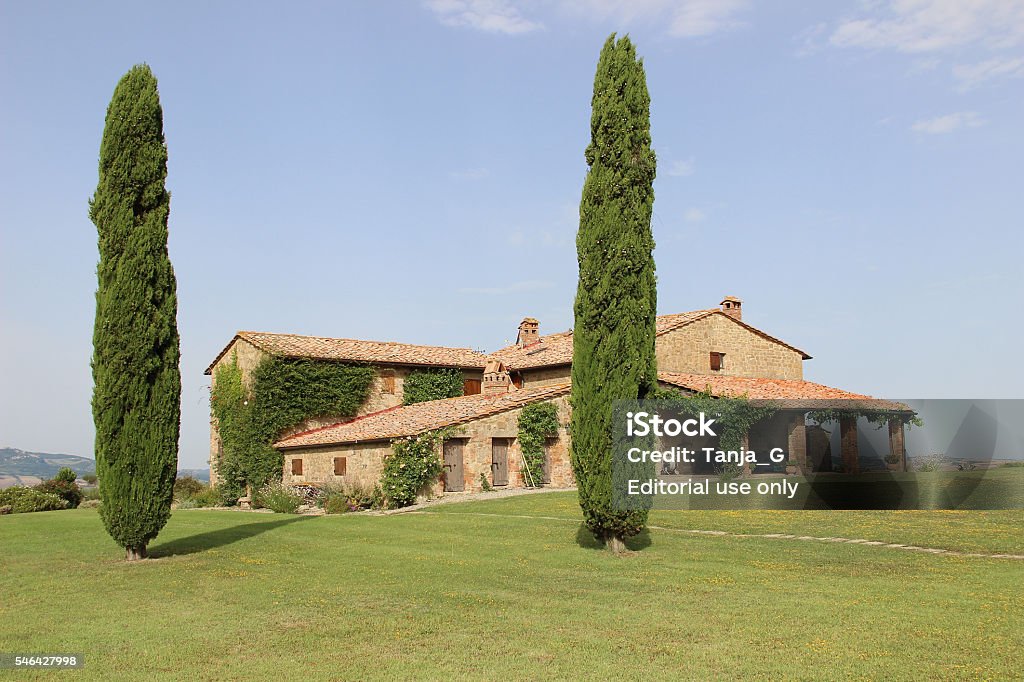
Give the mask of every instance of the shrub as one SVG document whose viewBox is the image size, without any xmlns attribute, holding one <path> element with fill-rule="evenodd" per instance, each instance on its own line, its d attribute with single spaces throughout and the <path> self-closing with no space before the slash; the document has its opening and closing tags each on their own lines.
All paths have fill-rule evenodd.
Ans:
<svg viewBox="0 0 1024 682">
<path fill-rule="evenodd" d="M 323 508 L 327 514 L 335 514 L 365 510 L 379 505 L 380 489 L 372 486 L 351 483 L 353 484 L 332 484 L 324 487 L 318 500 L 317 504 Z"/>
<path fill-rule="evenodd" d="M 743 466 L 735 462 L 726 462 L 716 467 L 715 471 L 721 481 L 728 481 L 740 478 L 743 474 Z"/>
<path fill-rule="evenodd" d="M 59 495 L 32 488 L 14 486 L 0 491 L 0 506 L 10 506 L 12 513 L 21 513 L 67 509 L 70 503 Z"/>
<path fill-rule="evenodd" d="M 175 503 L 176 509 L 181 510 L 192 509 L 200 507 L 193 498 L 185 498 L 180 500 Z"/>
<path fill-rule="evenodd" d="M 83 501 L 79 506 L 80 509 L 84 508 L 93 509 L 97 509 L 101 507 L 101 501 L 97 498 L 91 498 Z"/>
<path fill-rule="evenodd" d="M 98 480 L 97 476 L 94 474 L 87 474 L 82 477 L 88 484 L 94 486 L 97 484 Z"/>
<path fill-rule="evenodd" d="M 81 491 L 76 482 L 76 474 L 70 469 L 65 467 L 61 469 L 55 477 L 39 484 L 34 488 L 44 493 L 55 494 L 67 502 L 68 507 L 73 508 L 78 507 L 82 500 L 83 496 Z"/>
<path fill-rule="evenodd" d="M 425 369 L 412 371 L 405 379 L 403 385 L 403 404 L 408 405 L 424 402 L 462 396 L 464 392 L 464 378 L 462 370 L 449 368 Z"/>
<path fill-rule="evenodd" d="M 479 479 L 480 477 L 481 487 L 483 492 L 489 492 L 493 489 L 487 477 L 484 473 L 480 473 Z"/>
<path fill-rule="evenodd" d="M 933 454 L 921 458 L 920 460 L 916 462 L 916 469 L 920 472 L 934 472 L 939 470 L 946 459 L 940 454 Z"/>
<path fill-rule="evenodd" d="M 98 487 L 87 487 L 81 489 L 83 505 L 87 501 L 97 501 L 101 499 L 100 492 Z"/>
<path fill-rule="evenodd" d="M 174 485 L 174 499 L 179 502 L 185 499 L 192 498 L 202 492 L 207 486 L 191 476 L 184 476 L 176 479 Z"/>
<path fill-rule="evenodd" d="M 253 497 L 253 506 L 259 508 L 266 508 L 278 513 L 296 513 L 303 500 L 302 495 L 282 483 L 270 483 L 259 489 Z"/>
<path fill-rule="evenodd" d="M 204 485 L 200 491 L 195 494 L 189 499 L 197 507 L 207 507 L 228 506 L 221 492 L 217 489 Z"/>
<path fill-rule="evenodd" d="M 442 444 L 453 432 L 449 427 L 424 433 L 418 436 L 401 438 L 392 441 L 392 451 L 385 459 L 381 480 L 381 486 L 384 506 L 391 509 L 409 506 L 415 503 L 418 494 L 427 486 L 437 480 L 442 470 L 442 466 L 439 451 Z"/>
<path fill-rule="evenodd" d="M 523 460 L 521 474 L 528 485 L 539 487 L 543 485 L 543 470 L 545 458 L 545 442 L 547 438 L 557 435 L 559 425 L 557 407 L 552 403 L 534 403 L 523 408 L 518 419 L 518 439 Z"/>
</svg>

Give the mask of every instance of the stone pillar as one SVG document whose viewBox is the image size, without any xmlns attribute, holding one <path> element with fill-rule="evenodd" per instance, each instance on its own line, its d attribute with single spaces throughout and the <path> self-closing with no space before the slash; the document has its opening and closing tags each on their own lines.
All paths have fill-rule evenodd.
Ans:
<svg viewBox="0 0 1024 682">
<path fill-rule="evenodd" d="M 805 422 L 805 416 L 803 412 L 794 413 L 788 425 L 788 440 L 787 447 L 789 464 L 794 464 L 800 468 L 800 474 L 811 470 L 807 459 L 807 442 Z"/>
<path fill-rule="evenodd" d="M 840 423 L 841 459 L 845 473 L 859 473 L 859 452 L 857 440 L 857 417 L 841 417 Z"/>
<path fill-rule="evenodd" d="M 742 434 L 740 445 L 740 449 L 744 454 L 749 448 L 749 432 Z M 752 473 L 750 463 L 746 461 L 745 453 L 744 455 L 742 469 L 742 478 L 750 477 Z"/>
<path fill-rule="evenodd" d="M 901 419 L 894 418 L 889 420 L 888 424 L 889 434 L 890 454 L 894 455 L 898 457 L 898 470 L 903 472 L 907 471 L 905 444 L 904 425 Z"/>
</svg>

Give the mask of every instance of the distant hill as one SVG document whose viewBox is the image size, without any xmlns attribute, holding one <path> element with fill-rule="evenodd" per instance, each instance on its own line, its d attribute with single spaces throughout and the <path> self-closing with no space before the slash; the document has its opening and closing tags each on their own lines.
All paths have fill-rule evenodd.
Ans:
<svg viewBox="0 0 1024 682">
<path fill-rule="evenodd" d="M 0 448 L 0 475 L 15 476 L 27 476 L 45 479 L 53 477 L 62 467 L 69 467 L 80 477 L 90 474 L 95 474 L 95 460 L 74 455 L 64 454 L 29 452 L 14 448 Z"/>
<path fill-rule="evenodd" d="M 89 474 L 96 474 L 95 460 L 75 455 L 31 452 L 13 448 L 0 448 L 0 488 L 12 485 L 34 485 L 42 480 L 52 478 L 63 467 L 71 468 L 80 478 Z M 190 476 L 208 483 L 210 475 L 208 467 L 203 469 L 179 469 L 178 476 Z"/>
</svg>

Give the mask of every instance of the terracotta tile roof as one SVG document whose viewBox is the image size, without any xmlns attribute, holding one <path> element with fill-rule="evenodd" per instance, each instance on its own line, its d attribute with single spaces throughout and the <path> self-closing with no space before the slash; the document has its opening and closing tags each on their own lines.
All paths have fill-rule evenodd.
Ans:
<svg viewBox="0 0 1024 682">
<path fill-rule="evenodd" d="M 533 369 L 542 367 L 572 364 L 573 342 L 572 330 L 539 337 L 539 341 L 521 348 L 517 345 L 512 345 L 496 351 L 490 355 L 504 362 L 511 370 Z M 805 359 L 812 358 L 808 354 L 752 326 L 728 316 L 718 308 L 657 316 L 656 321 L 656 334 L 660 336 L 715 314 L 719 314 L 746 328 L 761 337 L 784 346 L 800 354 Z"/>
<path fill-rule="evenodd" d="M 403 436 L 415 435 L 438 428 L 464 423 L 569 393 L 570 387 L 569 382 L 529 389 L 523 389 L 497 395 L 478 394 L 397 407 L 363 416 L 352 420 L 293 435 L 274 444 L 275 448 L 286 449 L 387 440 Z"/>
<path fill-rule="evenodd" d="M 878 399 L 807 381 L 693 374 L 670 372 L 659 372 L 658 377 L 661 382 L 696 392 L 708 390 L 715 396 L 745 396 L 753 402 L 772 401 L 773 406 L 818 409 L 849 407 L 854 403 L 862 408 L 884 410 L 909 411 L 908 407 L 900 403 Z"/>
<path fill-rule="evenodd" d="M 236 339 L 243 339 L 268 354 L 292 358 L 305 358 L 360 362 L 375 364 L 415 365 L 467 368 L 483 368 L 487 360 L 486 355 L 467 348 L 456 348 L 416 345 L 393 342 L 371 341 L 246 331 L 239 331 L 206 370 L 204 374 L 210 374 L 214 366 L 228 351 Z"/>
</svg>

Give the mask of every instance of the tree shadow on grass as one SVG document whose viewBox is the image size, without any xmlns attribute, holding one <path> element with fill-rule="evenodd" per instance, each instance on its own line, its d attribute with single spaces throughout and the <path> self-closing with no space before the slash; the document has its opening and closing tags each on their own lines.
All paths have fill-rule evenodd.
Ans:
<svg viewBox="0 0 1024 682">
<path fill-rule="evenodd" d="M 250 538 L 274 529 L 297 522 L 308 520 L 313 517 L 305 516 L 290 516 L 286 518 L 262 522 L 242 524 L 176 539 L 153 547 L 149 550 L 149 557 L 154 559 L 178 555 L 185 555 L 197 553 L 231 544 L 238 541 Z"/>
<path fill-rule="evenodd" d="M 581 523 L 578 528 L 576 535 L 576 541 L 579 547 L 586 549 L 606 550 L 605 544 L 597 539 L 591 531 L 587 528 L 585 524 Z M 652 544 L 650 533 L 648 529 L 644 528 L 638 535 L 629 538 L 624 542 L 628 551 L 639 551 L 648 547 Z"/>
</svg>

